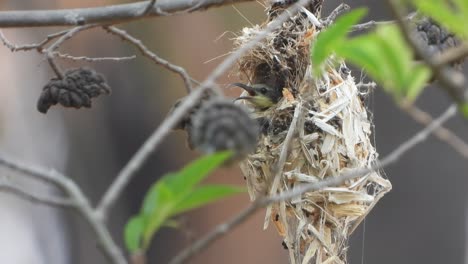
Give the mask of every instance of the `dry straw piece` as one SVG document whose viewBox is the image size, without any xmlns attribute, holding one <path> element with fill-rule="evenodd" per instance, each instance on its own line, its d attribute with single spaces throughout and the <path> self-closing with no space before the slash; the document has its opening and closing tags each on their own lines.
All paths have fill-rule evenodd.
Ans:
<svg viewBox="0 0 468 264">
<path fill-rule="evenodd" d="M 371 141 L 372 124 L 360 93 L 349 70 L 343 62 L 330 58 L 326 69 L 320 78 L 313 78 L 309 51 L 319 31 L 314 13 L 319 13 L 305 9 L 282 24 L 280 28 L 270 33 L 266 39 L 239 60 L 238 73 L 252 84 L 263 83 L 283 91 L 283 97 L 278 104 L 266 110 L 259 110 L 251 107 L 254 116 L 263 122 L 263 135 L 260 139 L 256 151 L 241 163 L 241 169 L 246 177 L 249 194 L 252 200 L 265 195 L 274 195 L 293 189 L 302 184 L 316 182 L 328 177 L 333 177 L 357 168 L 370 167 L 378 155 Z M 284 246 L 288 248 L 291 263 L 346 263 L 347 242 L 350 235 L 384 194 L 391 190 L 391 184 L 376 171 L 347 182 L 341 186 L 303 193 L 301 197 L 289 201 L 272 204 L 267 208 L 264 229 L 272 222 L 280 235 L 284 238 Z M 266 26 L 268 22 L 263 25 L 244 29 L 242 35 L 236 39 L 236 45 L 241 46 L 249 41 Z M 294 132 L 288 151 L 283 151 L 286 136 L 291 128 Z M 285 7 L 274 5 L 268 10 L 270 17 L 269 21 Z M 283 166 L 278 168 L 281 152 L 287 153 L 286 160 Z"/>
</svg>

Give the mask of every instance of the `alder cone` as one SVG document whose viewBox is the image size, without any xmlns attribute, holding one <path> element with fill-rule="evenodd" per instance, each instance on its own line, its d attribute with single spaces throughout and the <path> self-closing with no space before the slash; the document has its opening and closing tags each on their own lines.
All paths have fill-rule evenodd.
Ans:
<svg viewBox="0 0 468 264">
<path fill-rule="evenodd" d="M 111 89 L 106 82 L 103 75 L 89 68 L 78 68 L 66 71 L 63 79 L 57 78 L 53 78 L 45 85 L 37 103 L 37 107 L 38 111 L 45 114 L 51 106 L 59 104 L 65 107 L 81 108 L 82 107 L 90 108 L 92 105 L 91 99 L 102 94 L 111 94 Z"/>
</svg>

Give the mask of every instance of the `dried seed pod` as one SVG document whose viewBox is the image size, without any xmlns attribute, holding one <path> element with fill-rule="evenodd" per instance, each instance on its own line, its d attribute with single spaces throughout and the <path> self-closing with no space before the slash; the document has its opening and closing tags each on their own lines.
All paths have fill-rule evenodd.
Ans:
<svg viewBox="0 0 468 264">
<path fill-rule="evenodd" d="M 429 18 L 424 18 L 416 22 L 416 35 L 422 42 L 426 47 L 428 51 L 432 54 L 437 54 L 441 53 L 446 50 L 453 48 L 459 45 L 460 43 L 459 39 L 456 38 L 455 35 L 449 32 L 444 28 L 437 24 L 436 22 Z M 457 64 L 462 61 L 454 63 Z"/>
<path fill-rule="evenodd" d="M 63 79 L 55 78 L 52 79 L 45 85 L 37 103 L 37 108 L 39 112 L 46 113 L 52 105 L 60 104 L 65 107 L 81 108 L 82 107 L 91 108 L 91 99 L 102 94 L 110 94 L 111 90 L 104 78 L 102 74 L 100 74 L 93 70 L 88 68 L 78 68 L 66 71 Z"/>
<path fill-rule="evenodd" d="M 179 129 L 189 131 L 192 125 L 192 117 L 200 108 L 204 103 L 211 99 L 214 95 L 212 91 L 208 89 L 209 90 L 205 90 L 202 96 L 197 105 L 194 106 L 182 119 L 174 128 L 175 130 Z M 167 115 L 171 115 L 174 111 L 186 98 L 187 97 L 183 97 L 183 98 L 178 99 L 172 107 Z"/>
<path fill-rule="evenodd" d="M 259 129 L 257 121 L 253 120 L 246 109 L 242 106 L 234 104 L 232 101 L 222 98 L 215 98 L 205 103 L 196 113 L 191 120 L 192 124 L 191 128 L 189 132 L 193 146 L 203 152 L 208 153 L 224 150 L 231 150 L 235 152 L 237 157 L 247 154 L 255 150 L 259 133 Z"/>
</svg>

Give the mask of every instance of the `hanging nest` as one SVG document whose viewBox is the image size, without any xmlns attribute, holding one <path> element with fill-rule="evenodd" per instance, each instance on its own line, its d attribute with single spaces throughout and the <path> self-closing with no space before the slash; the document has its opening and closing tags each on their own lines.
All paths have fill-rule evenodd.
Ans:
<svg viewBox="0 0 468 264">
<path fill-rule="evenodd" d="M 255 152 L 241 163 L 241 169 L 246 178 L 249 194 L 252 200 L 265 195 L 276 195 L 293 189 L 302 184 L 318 182 L 329 177 L 334 177 L 358 168 L 369 168 L 378 157 L 371 140 L 372 124 L 362 98 L 362 94 L 357 87 L 346 65 L 330 58 L 327 69 L 320 78 L 313 78 L 309 50 L 320 30 L 314 26 L 309 17 L 315 10 L 308 12 L 304 10 L 285 22 L 258 45 L 239 60 L 237 72 L 250 84 L 263 83 L 282 91 L 283 97 L 278 104 L 266 110 L 251 109 L 256 118 L 261 121 L 263 133 Z M 273 204 L 268 207 L 265 219 L 264 229 L 272 222 L 284 240 L 283 245 L 288 249 L 291 263 L 346 263 L 347 242 L 350 235 L 383 195 L 391 189 L 391 184 L 377 172 L 373 172 L 347 182 L 343 185 L 305 193 L 293 200 Z M 237 47 L 251 41 L 267 24 L 243 29 L 243 34 L 236 39 Z M 282 168 L 277 168 L 278 161 L 285 144 L 286 135 L 290 129 L 295 129 L 295 133 L 290 143 L 286 162 Z M 278 11 L 274 5 L 268 11 L 271 20 Z M 275 179 L 274 172 L 281 171 Z M 296 124 L 295 128 L 290 128 L 291 123 Z"/>
</svg>

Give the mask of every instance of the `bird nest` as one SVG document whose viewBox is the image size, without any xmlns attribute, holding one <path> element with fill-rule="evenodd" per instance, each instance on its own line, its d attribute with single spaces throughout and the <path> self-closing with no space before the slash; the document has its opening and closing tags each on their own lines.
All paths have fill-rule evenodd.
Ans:
<svg viewBox="0 0 468 264">
<path fill-rule="evenodd" d="M 251 106 L 252 113 L 262 124 L 262 134 L 255 152 L 241 162 L 241 170 L 245 176 L 251 200 L 267 195 L 277 195 L 294 189 L 303 184 L 318 182 L 329 177 L 334 177 L 359 168 L 369 168 L 378 156 L 371 139 L 372 123 L 360 92 L 355 83 L 350 71 L 343 62 L 330 59 L 327 68 L 319 78 L 313 77 L 309 51 L 319 31 L 313 24 L 306 13 L 302 12 L 283 23 L 281 27 L 268 35 L 266 39 L 242 57 L 238 63 L 238 73 L 252 84 L 263 83 L 282 91 L 283 97 L 276 105 L 266 110 L 260 110 Z M 337 186 L 304 193 L 295 199 L 271 204 L 267 209 L 264 225 L 264 229 L 272 222 L 284 240 L 283 245 L 288 249 L 291 263 L 346 263 L 347 242 L 350 235 L 384 194 L 391 189 L 391 184 L 377 172 L 371 172 Z M 244 29 L 242 35 L 236 39 L 236 45 L 241 46 L 254 38 L 267 24 Z M 277 167 L 284 147 L 288 147 L 286 160 L 283 166 Z M 285 139 L 291 129 L 295 131 L 289 145 Z"/>
</svg>

